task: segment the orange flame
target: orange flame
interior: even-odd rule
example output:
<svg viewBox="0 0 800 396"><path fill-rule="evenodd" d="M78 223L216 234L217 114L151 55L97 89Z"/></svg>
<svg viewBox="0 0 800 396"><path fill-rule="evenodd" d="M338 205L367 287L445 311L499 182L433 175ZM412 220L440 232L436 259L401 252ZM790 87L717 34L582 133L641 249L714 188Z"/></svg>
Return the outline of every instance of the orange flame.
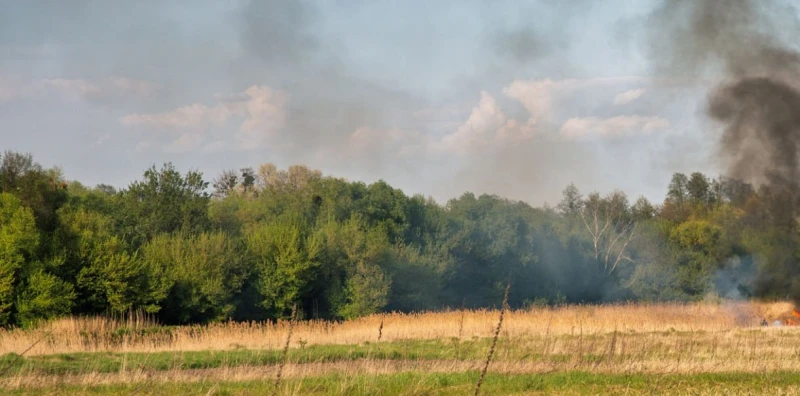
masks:
<svg viewBox="0 0 800 396"><path fill-rule="evenodd" d="M793 326L797 326L800 325L800 311L796 308L795 307L792 311L792 317L785 319L784 322L785 325Z"/></svg>

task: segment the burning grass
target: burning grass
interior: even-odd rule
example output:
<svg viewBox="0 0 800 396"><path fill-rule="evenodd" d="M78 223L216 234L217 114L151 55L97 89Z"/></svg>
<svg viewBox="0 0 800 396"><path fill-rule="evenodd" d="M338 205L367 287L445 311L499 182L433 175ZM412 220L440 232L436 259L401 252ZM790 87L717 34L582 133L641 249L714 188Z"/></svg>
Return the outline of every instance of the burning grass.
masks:
<svg viewBox="0 0 800 396"><path fill-rule="evenodd" d="M207 326L163 327L138 316L122 322L95 318L64 319L33 330L0 331L0 385L12 389L69 393L76 389L125 393L135 384L192 389L213 380L235 393L239 386L230 381L253 381L271 384L281 364L285 363L281 388L286 395L300 389L323 389L320 394L339 394L327 384L337 375L361 383L372 377L376 382L414 378L428 385L426 378L452 378L453 387L444 387L464 394L461 383L479 374L497 324L498 312L482 310L411 314L388 314L339 323L318 321L296 322L292 330L291 345L284 360L282 349L287 341L288 323L226 323ZM511 381L537 374L582 372L588 375L633 376L695 375L702 373L759 373L765 375L800 370L800 329L790 326L760 326L763 321L785 320L793 315L791 303L698 303L694 304L636 304L597 306L569 306L506 312L487 380L504 374ZM487 381L487 394L493 389Z"/></svg>

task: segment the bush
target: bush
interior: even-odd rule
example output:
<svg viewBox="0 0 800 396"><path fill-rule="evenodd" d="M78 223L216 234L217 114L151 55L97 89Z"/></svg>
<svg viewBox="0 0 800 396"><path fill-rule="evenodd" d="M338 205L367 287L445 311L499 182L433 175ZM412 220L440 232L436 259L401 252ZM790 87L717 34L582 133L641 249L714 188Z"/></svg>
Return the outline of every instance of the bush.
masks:
<svg viewBox="0 0 800 396"><path fill-rule="evenodd" d="M73 286L51 274L39 270L28 278L26 287L17 300L18 319L21 324L26 327L34 326L44 320L48 320L67 315L71 312L76 296Z"/></svg>

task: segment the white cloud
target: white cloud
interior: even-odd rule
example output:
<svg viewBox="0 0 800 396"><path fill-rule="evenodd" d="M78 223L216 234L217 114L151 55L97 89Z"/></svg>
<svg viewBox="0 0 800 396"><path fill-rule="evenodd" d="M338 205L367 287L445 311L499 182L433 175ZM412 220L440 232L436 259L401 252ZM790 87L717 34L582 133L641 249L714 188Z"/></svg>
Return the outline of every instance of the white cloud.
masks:
<svg viewBox="0 0 800 396"><path fill-rule="evenodd" d="M249 98L243 104L246 119L241 125L236 136L239 147L245 149L255 149L263 146L269 138L278 132L284 127L286 120L285 106L286 98L283 93L264 86L252 86L243 93Z"/></svg>
<svg viewBox="0 0 800 396"><path fill-rule="evenodd" d="M526 124L513 119L509 119L498 105L496 99L488 92L482 90L480 102L473 109L467 120L454 132L442 138L441 145L444 150L463 153L475 149L479 149L488 145L493 145L524 140L532 136L534 129L535 120L531 117Z"/></svg>
<svg viewBox="0 0 800 396"><path fill-rule="evenodd" d="M579 85L579 80L565 80L555 81L548 79L543 80L533 80L529 81L517 80L513 81L509 86L503 89L503 93L507 96L517 100L523 104L532 117L539 118L546 117L550 115L552 108L553 96L558 92L566 91L573 89Z"/></svg>
<svg viewBox="0 0 800 396"><path fill-rule="evenodd" d="M201 104L193 104L166 112L141 114L137 113L126 115L120 118L120 122L127 126L145 126L169 129L192 128L207 128L222 125L233 115L233 111L226 105L221 104L211 107Z"/></svg>
<svg viewBox="0 0 800 396"><path fill-rule="evenodd" d="M431 149L442 152L464 153L514 146L533 139L541 128L539 123L551 121L557 117L554 108L564 96L583 89L611 87L628 84L640 84L646 80L641 77L604 78L552 80L515 80L501 91L504 95L521 103L529 114L528 120L512 118L502 109L498 101L491 93L483 91L477 105L473 108L466 120L440 140L427 142ZM647 133L668 128L670 123L664 118L633 115L605 118L593 117L568 119L562 126L560 132L561 136L569 140L621 137L639 133ZM644 89L630 91L627 95L635 98L644 94Z"/></svg>
<svg viewBox="0 0 800 396"><path fill-rule="evenodd" d="M644 81L643 77L625 76L623 77L555 80L546 79L538 80L516 80L502 90L507 97L519 100L534 119L547 119L552 115L553 103L560 96L582 89L599 86L627 84Z"/></svg>
<svg viewBox="0 0 800 396"><path fill-rule="evenodd" d="M670 124L666 119L660 117L632 115L634 116L619 116L603 119L594 117L580 118L570 118L563 124L560 130L561 135L566 138L572 140L590 139L594 137L599 138L614 138L641 133L647 133L668 128Z"/></svg>
<svg viewBox="0 0 800 396"><path fill-rule="evenodd" d="M467 120L453 133L446 136L442 139L445 144L454 148L458 151L465 149L470 146L478 144L484 144L488 134L501 128L506 123L506 116L499 107L494 97L486 91L482 91L479 103L473 109Z"/></svg>
<svg viewBox="0 0 800 396"><path fill-rule="evenodd" d="M161 113L136 113L123 116L118 120L124 125L131 127L146 127L179 131L183 135L173 143L172 148L185 151L198 148L212 130L223 127L234 117L244 117L235 136L238 147L242 149L256 149L264 146L270 138L284 127L286 120L285 106L286 102L285 94L265 86L252 86L241 94L234 97L228 97L212 106L197 103ZM218 149L220 145L216 144L213 148Z"/></svg>
<svg viewBox="0 0 800 396"><path fill-rule="evenodd" d="M639 98L646 92L645 89L637 89L629 90L619 94L615 97L614 104L617 105L622 105L630 103Z"/></svg>

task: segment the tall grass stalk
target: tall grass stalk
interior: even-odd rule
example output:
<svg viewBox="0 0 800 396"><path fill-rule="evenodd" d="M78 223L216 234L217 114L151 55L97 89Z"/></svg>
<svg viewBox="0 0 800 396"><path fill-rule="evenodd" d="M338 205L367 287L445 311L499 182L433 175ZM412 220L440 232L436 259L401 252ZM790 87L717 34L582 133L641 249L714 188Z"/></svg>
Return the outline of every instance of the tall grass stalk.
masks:
<svg viewBox="0 0 800 396"><path fill-rule="evenodd" d="M480 390L490 363L494 354L502 325L505 313L508 303L508 299L510 287L510 280L509 280L506 287L497 326L494 332L492 342L479 378L475 390L475 396L480 395Z"/></svg>
<svg viewBox="0 0 800 396"><path fill-rule="evenodd" d="M280 385L282 372L287 360L289 345L290 347L291 338L296 317L297 311L297 306L296 303L293 307L289 323L287 335L285 343L283 348L279 366L277 371L276 378L274 384L274 389L272 395L277 395L278 390Z"/></svg>
<svg viewBox="0 0 800 396"><path fill-rule="evenodd" d="M378 330L378 336L377 340L380 341L381 341L382 335L382 331L384 326L385 314L383 314L382 316L381 314L381 319L380 324Z"/></svg>
<svg viewBox="0 0 800 396"><path fill-rule="evenodd" d="M461 340L463 332L464 319L465 317L466 311L462 309L461 315L459 320L458 329L458 334L457 338L460 340Z"/></svg>

